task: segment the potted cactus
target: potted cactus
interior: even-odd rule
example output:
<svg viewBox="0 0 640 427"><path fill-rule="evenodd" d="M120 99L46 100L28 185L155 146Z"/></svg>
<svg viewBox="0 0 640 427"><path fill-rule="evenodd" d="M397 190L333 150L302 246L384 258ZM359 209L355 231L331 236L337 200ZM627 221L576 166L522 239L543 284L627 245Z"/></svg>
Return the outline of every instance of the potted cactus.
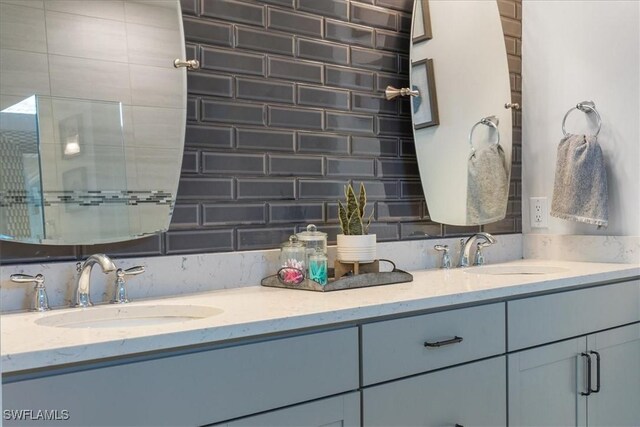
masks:
<svg viewBox="0 0 640 427"><path fill-rule="evenodd" d="M347 262L368 262L376 260L376 235L367 233L373 214L372 210L367 217L365 213L365 208L367 200L366 195L366 191L363 183L361 183L357 197L351 184L345 187L345 203L338 201L338 213L342 234L337 235L337 260Z"/></svg>

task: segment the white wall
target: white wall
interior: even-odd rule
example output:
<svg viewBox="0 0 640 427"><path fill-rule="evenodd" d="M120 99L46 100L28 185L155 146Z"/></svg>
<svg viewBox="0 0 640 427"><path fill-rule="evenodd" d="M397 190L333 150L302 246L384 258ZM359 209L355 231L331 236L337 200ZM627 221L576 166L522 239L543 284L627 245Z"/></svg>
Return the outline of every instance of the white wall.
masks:
<svg viewBox="0 0 640 427"><path fill-rule="evenodd" d="M551 1L523 0L523 173L522 193L523 201L523 233L559 234L640 235L640 1ZM549 217L549 229L531 229L529 221L529 197L546 196L551 206L557 146L562 135L561 125L564 114L579 101L594 100L604 123L598 139L606 159L609 185L609 228L597 230L594 226ZM585 114L574 111L567 122L567 130L574 133L585 132L593 123L587 121Z"/></svg>

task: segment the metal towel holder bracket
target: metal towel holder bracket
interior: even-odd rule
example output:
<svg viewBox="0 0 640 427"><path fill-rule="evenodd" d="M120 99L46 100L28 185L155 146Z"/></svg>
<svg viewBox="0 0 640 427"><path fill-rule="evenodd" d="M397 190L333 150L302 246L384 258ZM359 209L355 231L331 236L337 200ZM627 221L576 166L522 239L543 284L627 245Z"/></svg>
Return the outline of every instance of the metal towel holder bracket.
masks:
<svg viewBox="0 0 640 427"><path fill-rule="evenodd" d="M473 134L477 126L481 125L485 125L491 127L496 131L497 139L494 145L499 145L500 139L500 133L498 128L499 120L495 115L485 117L473 125L469 134L469 143L471 147L472 151L475 151L472 140Z"/></svg>
<svg viewBox="0 0 640 427"><path fill-rule="evenodd" d="M562 129L564 136L568 136L565 126L566 120L570 113L575 110L580 110L586 114L593 113L596 115L597 121L597 129L594 136L598 135L601 129L602 123L601 117L597 110L594 101L584 101L579 103L574 107L567 111L567 112L564 116L562 123Z"/></svg>
<svg viewBox="0 0 640 427"><path fill-rule="evenodd" d="M420 93L418 89L404 88L399 89L392 86L387 86L385 92L385 96L387 100L391 100L399 96L406 96L419 97Z"/></svg>

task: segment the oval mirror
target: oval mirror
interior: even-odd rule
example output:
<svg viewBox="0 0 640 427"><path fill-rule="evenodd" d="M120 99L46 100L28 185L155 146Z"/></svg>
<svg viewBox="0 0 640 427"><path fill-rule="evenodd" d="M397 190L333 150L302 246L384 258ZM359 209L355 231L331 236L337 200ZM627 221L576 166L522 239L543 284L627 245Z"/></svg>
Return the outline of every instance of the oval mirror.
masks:
<svg viewBox="0 0 640 427"><path fill-rule="evenodd" d="M496 1L432 1L423 0L414 2L411 53L411 88L420 93L411 100L415 142L420 175L431 220L451 225L478 225L497 221L505 217L507 206L512 148L512 112L504 105L510 102L511 95L507 57L498 7Z"/></svg>
<svg viewBox="0 0 640 427"><path fill-rule="evenodd" d="M186 68L174 68L174 61L186 56L179 0L71 1L44 0L31 2L3 0L0 4L0 176L0 239L29 243L64 245L106 243L132 239L166 230L169 225L176 194L182 160L186 114Z"/></svg>

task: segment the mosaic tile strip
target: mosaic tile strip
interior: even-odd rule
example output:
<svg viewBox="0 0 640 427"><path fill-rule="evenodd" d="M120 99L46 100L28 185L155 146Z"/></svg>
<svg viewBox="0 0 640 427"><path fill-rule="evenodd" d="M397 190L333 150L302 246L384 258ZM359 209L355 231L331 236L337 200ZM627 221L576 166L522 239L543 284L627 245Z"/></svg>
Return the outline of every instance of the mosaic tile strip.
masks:
<svg viewBox="0 0 640 427"><path fill-rule="evenodd" d="M97 206L105 204L125 204L131 206L144 204L167 205L172 205L174 202L174 196L168 192L152 190L148 191L120 191L99 190L95 191L61 191L45 192L42 201L39 195L25 191L14 191L0 192L0 207L9 207L21 205L42 205L46 206L65 205L92 206Z"/></svg>

